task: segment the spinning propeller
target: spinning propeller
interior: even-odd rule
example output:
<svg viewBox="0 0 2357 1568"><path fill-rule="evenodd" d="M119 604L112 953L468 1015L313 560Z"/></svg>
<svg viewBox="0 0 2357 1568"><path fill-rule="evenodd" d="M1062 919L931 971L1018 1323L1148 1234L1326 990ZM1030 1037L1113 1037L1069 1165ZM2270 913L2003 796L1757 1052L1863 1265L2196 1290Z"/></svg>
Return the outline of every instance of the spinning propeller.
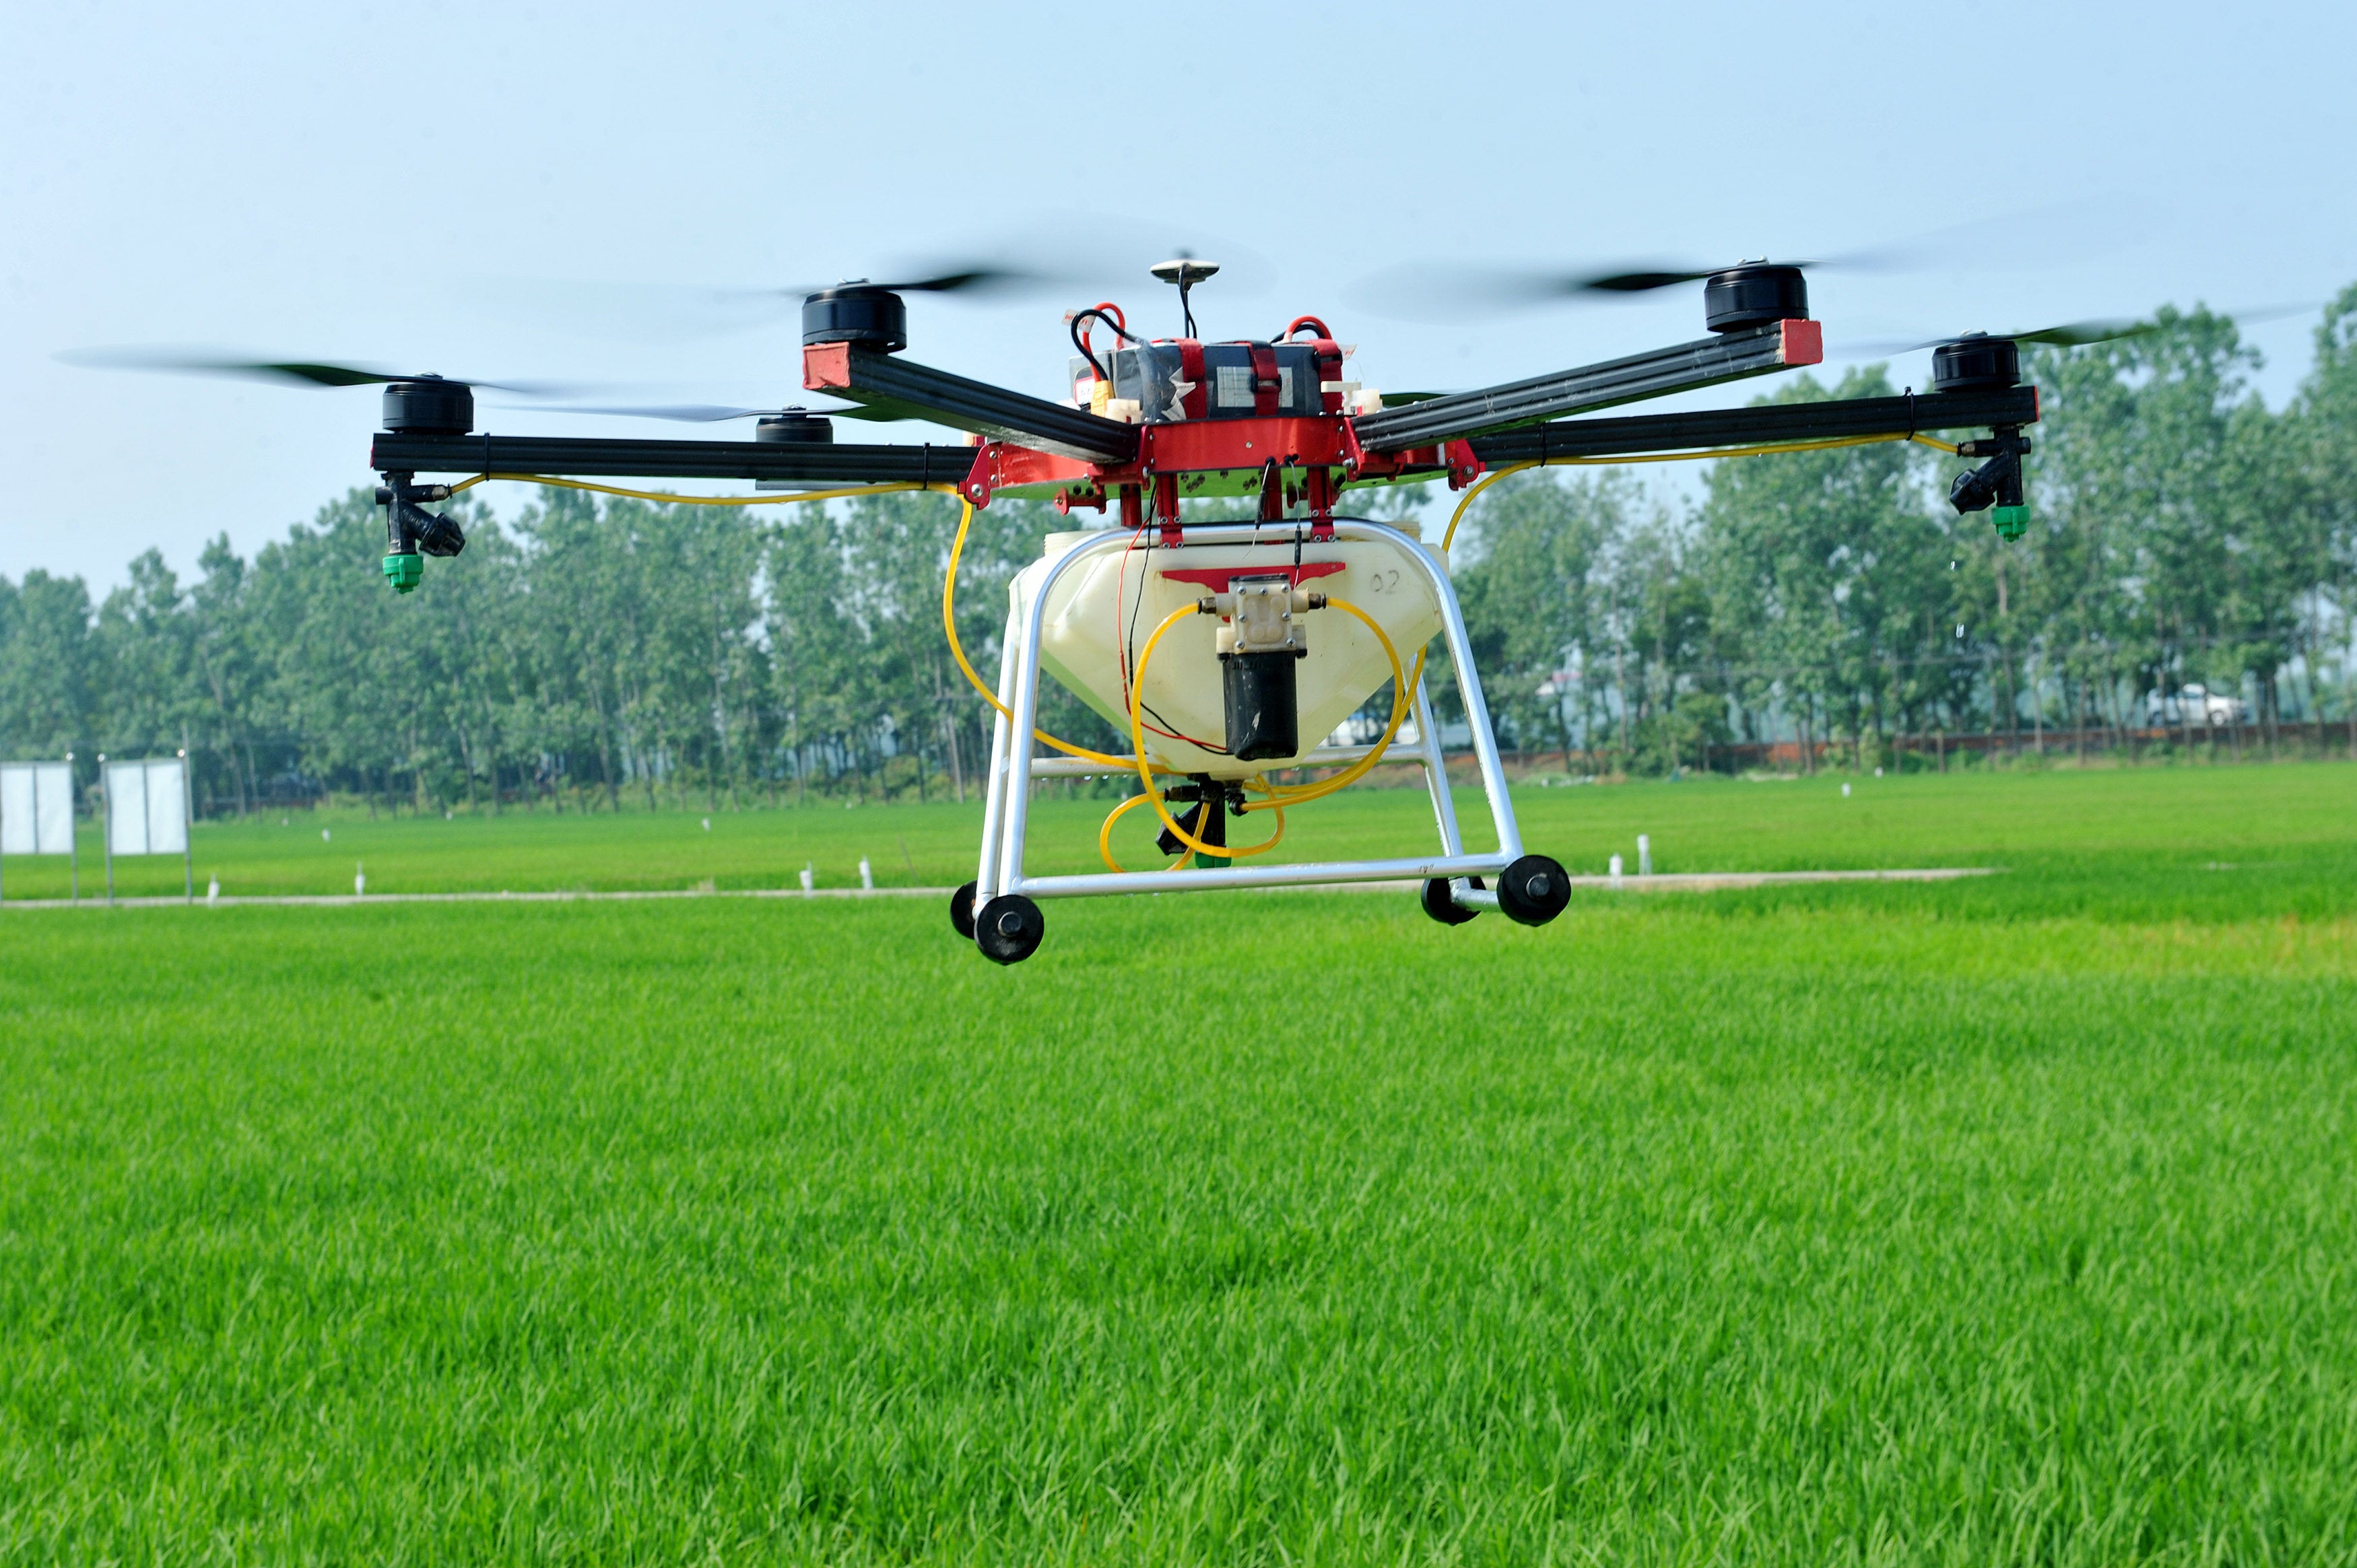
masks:
<svg viewBox="0 0 2357 1568"><path fill-rule="evenodd" d="M1897 272L1965 263L1991 266L2018 254L2022 233L2038 232L2040 260L2093 253L2128 241L2144 228L2149 215L2099 199L2032 212L2017 212L1949 227L1889 242L1817 254L1815 259L1780 263L1730 259L1712 264L1695 258L1634 260L1601 265L1512 267L1431 263L1387 268L1364 279L1353 291L1363 306L1382 313L1433 318L1563 302L1632 296L1770 267L1794 277L1808 271Z"/></svg>
<svg viewBox="0 0 2357 1568"><path fill-rule="evenodd" d="M746 418L835 417L883 422L916 417L892 409L854 404L813 409L800 405L760 409L704 404L620 405L529 404L531 412L582 413L647 418L692 423L716 423Z"/></svg>
<svg viewBox="0 0 2357 1568"><path fill-rule="evenodd" d="M195 374L261 380L287 385L333 388L412 382L437 382L458 388L489 387L533 397L558 395L568 390L584 390L567 383L489 380L470 377L451 377L434 372L400 372L371 367L303 361L265 361L221 357L207 351L146 348L70 350L55 356L62 362L87 368Z"/></svg>
<svg viewBox="0 0 2357 1568"><path fill-rule="evenodd" d="M2072 348L2146 336L2161 329L2159 318L2104 317L2085 319L2023 331L1991 332L1982 331L1909 341L1888 340L1848 345L1857 351L1871 354L1901 354L1979 339L2008 339L2014 342ZM2219 313L2240 328L2303 314L2319 308L2313 302L2282 305Z"/></svg>
<svg viewBox="0 0 2357 1568"><path fill-rule="evenodd" d="M2126 318L2093 318L2024 331L1989 332L1981 330L1903 343L1891 342L1862 345L1868 352L1891 354L1909 353L1975 339L2008 339L2014 342L2072 348L2146 335L2157 329L2157 322Z"/></svg>

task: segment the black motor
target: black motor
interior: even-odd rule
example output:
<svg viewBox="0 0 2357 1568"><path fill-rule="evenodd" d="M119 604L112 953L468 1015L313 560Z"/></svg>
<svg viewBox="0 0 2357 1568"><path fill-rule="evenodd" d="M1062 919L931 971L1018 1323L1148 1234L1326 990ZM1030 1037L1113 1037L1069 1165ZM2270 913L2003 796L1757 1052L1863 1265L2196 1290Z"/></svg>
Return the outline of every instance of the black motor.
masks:
<svg viewBox="0 0 2357 1568"><path fill-rule="evenodd" d="M1805 318L1808 315L1806 284L1801 267L1753 263L1710 274L1704 288L1706 328L1717 334L1760 328L1781 320Z"/></svg>
<svg viewBox="0 0 2357 1568"><path fill-rule="evenodd" d="M807 346L845 341L879 353L892 353L906 348L908 340L906 304L898 294L868 285L852 284L818 291L806 296L802 308L802 341Z"/></svg>
<svg viewBox="0 0 2357 1568"><path fill-rule="evenodd" d="M468 384L435 378L388 381L382 395L382 429L391 433L450 435L469 434L474 424L474 403Z"/></svg>
<svg viewBox="0 0 2357 1568"><path fill-rule="evenodd" d="M1932 386L1934 392L2004 389L2019 383L2019 351L2016 340L1975 332L1957 340L1939 345L1933 351Z"/></svg>
<svg viewBox="0 0 2357 1568"><path fill-rule="evenodd" d="M754 437L758 442L783 444L808 443L831 443L833 439L832 421L825 417L798 407L792 407L757 420Z"/></svg>

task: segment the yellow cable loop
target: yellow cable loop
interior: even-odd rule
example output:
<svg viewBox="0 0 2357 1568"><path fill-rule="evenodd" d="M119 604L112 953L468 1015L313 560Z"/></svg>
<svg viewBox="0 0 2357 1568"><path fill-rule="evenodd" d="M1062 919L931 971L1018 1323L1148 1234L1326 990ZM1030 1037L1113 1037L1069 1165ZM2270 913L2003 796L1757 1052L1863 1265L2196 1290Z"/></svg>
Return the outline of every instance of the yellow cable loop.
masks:
<svg viewBox="0 0 2357 1568"><path fill-rule="evenodd" d="M487 480L523 482L662 503L709 506L744 506L796 504L877 495L921 491L954 494L955 486L899 482L813 491L726 497L696 496L640 490L540 475L519 473L488 473L477 475L448 488L452 496Z"/></svg>
<svg viewBox="0 0 2357 1568"><path fill-rule="evenodd" d="M1179 621L1200 613L1196 606L1187 605L1167 616L1149 637L1140 653L1133 675L1129 710L1130 728L1137 770L1146 790L1144 796L1172 836L1197 853L1213 858L1238 859L1266 853L1281 843L1285 830L1282 803L1270 802L1277 811L1274 836L1260 844L1240 847L1209 844L1193 837L1168 813L1148 771L1143 741L1142 696L1148 660L1162 636ZM1218 810L1218 802L1206 802L1207 810ZM1399 666L1394 656L1394 666L1395 673Z"/></svg>
<svg viewBox="0 0 2357 1568"><path fill-rule="evenodd" d="M1811 441L1760 445L1749 447L1586 457L1564 457L1512 464L1484 475L1469 489L1455 510L1440 546L1441 553L1447 555L1458 527L1476 496L1496 480L1542 466L1616 466L1623 464L1700 460L1806 452L1909 440L1955 456L1959 450L1956 445L1918 433L1912 434L1880 434Z"/></svg>
<svg viewBox="0 0 2357 1568"><path fill-rule="evenodd" d="M1413 677L1405 680L1396 650L1379 624L1355 605L1329 595L1326 602L1329 607L1340 608L1364 623L1383 645L1394 677L1394 695L1392 715L1384 733L1365 757L1331 778L1297 787L1266 786L1272 799L1267 804L1248 803L1246 811L1305 803L1345 789L1379 764L1395 736L1408 711L1423 666L1423 650L1419 650Z"/></svg>
<svg viewBox="0 0 2357 1568"><path fill-rule="evenodd" d="M1587 457L1549 458L1544 466L1610 466L1627 463L1663 462L1767 456L1910 441L1955 455L1957 446L1919 434L1879 434L1856 436L1757 446L1749 447Z"/></svg>
<svg viewBox="0 0 2357 1568"><path fill-rule="evenodd" d="M1116 822L1127 812L1146 802L1150 796L1142 795L1122 801L1108 814L1101 827L1099 843L1100 856L1108 868L1117 874L1126 874L1125 869L1114 857L1110 849L1110 834ZM1194 853L1190 850L1166 870L1186 869L1195 860Z"/></svg>
<svg viewBox="0 0 2357 1568"><path fill-rule="evenodd" d="M1491 471L1470 486L1453 512L1440 545L1440 553L1444 557L1448 554L1456 532L1474 499L1491 484L1509 476L1540 467L1537 460L1512 465Z"/></svg>
<svg viewBox="0 0 2357 1568"><path fill-rule="evenodd" d="M971 501L964 504L960 525L954 539L946 573L942 599L942 620L949 646L956 663L977 693L1000 714L1012 720L1012 713L980 679L964 653L954 625L954 594L960 560L974 512ZM1071 744L1035 727L1032 735L1041 742L1070 756L1104 765L1115 770L1126 770L1131 761Z"/></svg>

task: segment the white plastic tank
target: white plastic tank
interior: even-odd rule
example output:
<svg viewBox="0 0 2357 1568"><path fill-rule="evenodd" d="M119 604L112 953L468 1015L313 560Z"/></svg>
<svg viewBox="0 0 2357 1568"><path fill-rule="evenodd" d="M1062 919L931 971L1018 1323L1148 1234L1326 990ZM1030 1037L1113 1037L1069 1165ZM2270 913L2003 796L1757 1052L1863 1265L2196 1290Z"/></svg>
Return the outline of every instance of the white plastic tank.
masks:
<svg viewBox="0 0 2357 1568"><path fill-rule="evenodd" d="M1166 615L1226 586L1229 575L1292 573L1297 548L1290 524L1262 543L1163 549L1149 532L1133 550L1102 555L1066 573L1047 607L1041 649L1042 668L1127 736L1129 725L1125 672ZM1218 617L1193 615L1175 625L1156 648L1144 684L1146 756L1178 771L1234 779L1294 765L1390 680L1391 666L1378 639L1345 611L1329 607L1308 615L1308 652L1297 665L1299 752L1293 757L1239 762L1191 742L1223 742L1223 687L1214 644ZM1349 600L1382 625L1407 671L1416 654L1442 628L1437 602L1413 559L1386 542L1336 540L1300 545L1300 586ZM1049 535L1043 558L1017 575L1010 590L1017 615L1027 612L1050 562L1073 545L1103 533L1067 532ZM1394 525L1415 537L1415 524Z"/></svg>

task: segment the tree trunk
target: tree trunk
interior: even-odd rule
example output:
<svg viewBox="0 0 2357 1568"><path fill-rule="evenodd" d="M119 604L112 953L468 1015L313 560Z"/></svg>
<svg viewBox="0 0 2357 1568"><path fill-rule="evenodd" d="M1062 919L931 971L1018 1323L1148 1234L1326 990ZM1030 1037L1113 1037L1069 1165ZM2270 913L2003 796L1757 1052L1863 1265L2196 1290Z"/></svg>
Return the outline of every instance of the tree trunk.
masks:
<svg viewBox="0 0 2357 1568"><path fill-rule="evenodd" d="M1625 677L1625 648L1615 647L1615 686L1619 703L1619 744L1624 758L1630 747L1628 694Z"/></svg>
<svg viewBox="0 0 2357 1568"><path fill-rule="evenodd" d="M965 801L965 796L959 744L958 726L954 714L945 712L942 716L948 761L956 801L962 806Z"/></svg>
<svg viewBox="0 0 2357 1568"><path fill-rule="evenodd" d="M2043 714L2041 686L2034 663L2029 666L2029 693L2033 725L2034 749L2041 757L2044 754Z"/></svg>

